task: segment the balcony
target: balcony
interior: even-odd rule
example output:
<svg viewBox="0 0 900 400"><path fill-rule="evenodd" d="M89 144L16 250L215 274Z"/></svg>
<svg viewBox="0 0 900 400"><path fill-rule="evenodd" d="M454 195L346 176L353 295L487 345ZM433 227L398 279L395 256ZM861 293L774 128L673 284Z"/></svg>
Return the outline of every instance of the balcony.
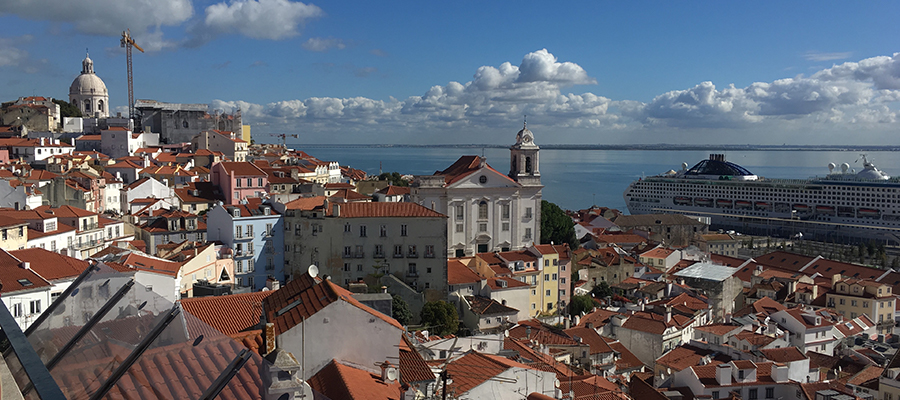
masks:
<svg viewBox="0 0 900 400"><path fill-rule="evenodd" d="M97 223L86 223L88 224L83 223L82 225L81 223L81 228L79 232L91 231L92 230L101 229L101 226Z"/></svg>
<svg viewBox="0 0 900 400"><path fill-rule="evenodd" d="M393 258L403 258L403 254L401 253L396 252L393 254Z"/></svg>
<svg viewBox="0 0 900 400"><path fill-rule="evenodd" d="M384 253L382 252L377 252L373 254L373 258L379 259L383 259L386 258Z"/></svg>
<svg viewBox="0 0 900 400"><path fill-rule="evenodd" d="M435 258L435 255L432 251L432 253L426 253L424 254L424 258Z"/></svg>
<svg viewBox="0 0 900 400"><path fill-rule="evenodd" d="M99 246L105 243L104 242L99 240L87 240L89 241L79 242L73 243L70 247L76 250L80 250L98 246Z"/></svg>
<svg viewBox="0 0 900 400"><path fill-rule="evenodd" d="M418 271L414 270L410 271L407 271L406 276L408 278L415 278L419 276Z"/></svg>
<svg viewBox="0 0 900 400"><path fill-rule="evenodd" d="M416 258L418 257L418 253L416 252L409 252L407 255L408 258Z"/></svg>
<svg viewBox="0 0 900 400"><path fill-rule="evenodd" d="M355 252L354 254L354 258L364 258L364 252Z"/></svg>

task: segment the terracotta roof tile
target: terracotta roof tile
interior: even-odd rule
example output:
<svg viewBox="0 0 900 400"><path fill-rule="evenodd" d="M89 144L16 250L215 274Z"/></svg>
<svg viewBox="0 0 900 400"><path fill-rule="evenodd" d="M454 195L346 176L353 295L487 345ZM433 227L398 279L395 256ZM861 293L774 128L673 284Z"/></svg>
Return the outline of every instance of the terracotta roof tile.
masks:
<svg viewBox="0 0 900 400"><path fill-rule="evenodd" d="M449 259L447 265L447 277L449 285L458 285L479 282L485 278L477 274L460 261L453 259Z"/></svg>
<svg viewBox="0 0 900 400"><path fill-rule="evenodd" d="M489 380L490 379L511 368L534 369L524 364L501 357L475 352L477 351L470 351L461 357L449 363L446 368L453 378L452 383L447 385L449 390L457 395L461 395Z"/></svg>
<svg viewBox="0 0 900 400"><path fill-rule="evenodd" d="M401 386L399 382L387 383L382 381L380 377L372 373L333 360L308 380L309 385L315 390L332 400L401 400Z"/></svg>
<svg viewBox="0 0 900 400"><path fill-rule="evenodd" d="M413 217L436 218L446 218L446 216L421 205L415 203L397 202L356 202L354 203L340 203L340 217L345 218L368 218L391 217Z"/></svg>
<svg viewBox="0 0 900 400"><path fill-rule="evenodd" d="M401 382L406 383L431 381L435 381L435 375L429 366L415 349L409 339L404 334L400 344L399 365Z"/></svg>
<svg viewBox="0 0 900 400"><path fill-rule="evenodd" d="M40 248L31 248L27 249L10 251L10 254L22 261L29 262L32 269L46 279L51 281L60 279L75 278L88 268L89 262L82 260L56 253Z"/></svg>
<svg viewBox="0 0 900 400"><path fill-rule="evenodd" d="M227 335L236 334L259 324L262 313L262 301L274 292L270 291L255 292L222 296L186 298L181 300L182 308L202 321L205 325L188 324L189 331L195 336L199 334L209 334L206 324L214 329Z"/></svg>

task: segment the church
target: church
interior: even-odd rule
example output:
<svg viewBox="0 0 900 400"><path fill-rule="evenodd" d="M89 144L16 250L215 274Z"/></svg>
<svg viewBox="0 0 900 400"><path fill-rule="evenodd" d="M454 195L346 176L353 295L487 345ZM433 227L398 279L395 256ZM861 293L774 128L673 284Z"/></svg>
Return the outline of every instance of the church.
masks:
<svg viewBox="0 0 900 400"><path fill-rule="evenodd" d="M87 55L82 63L83 66L81 74L74 80L70 87L69 94L69 102L77 107L85 118L109 118L109 97L107 88L103 80L95 74L92 59Z"/></svg>
<svg viewBox="0 0 900 400"><path fill-rule="evenodd" d="M540 242L541 181L539 167L539 147L535 144L533 133L525 126L517 134L515 144L510 147L510 169L508 174L503 174L489 165L484 157L474 156L463 156L448 168L433 175L416 176L411 185L411 201L432 209L449 217L447 227L448 257L463 257L485 252L518 250Z"/></svg>

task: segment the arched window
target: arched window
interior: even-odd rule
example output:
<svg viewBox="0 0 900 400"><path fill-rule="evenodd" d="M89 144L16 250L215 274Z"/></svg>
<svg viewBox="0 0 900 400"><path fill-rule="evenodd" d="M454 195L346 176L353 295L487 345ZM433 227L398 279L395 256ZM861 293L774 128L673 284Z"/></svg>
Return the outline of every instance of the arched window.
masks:
<svg viewBox="0 0 900 400"><path fill-rule="evenodd" d="M104 110L104 101L102 100L98 100L98 111L103 112Z"/></svg>
<svg viewBox="0 0 900 400"><path fill-rule="evenodd" d="M89 113L90 113L90 110L92 110L90 100L84 100L84 110Z"/></svg>
<svg viewBox="0 0 900 400"><path fill-rule="evenodd" d="M479 203L478 210L478 218L481 219L487 219L488 217L488 205L486 201L482 201Z"/></svg>
<svg viewBox="0 0 900 400"><path fill-rule="evenodd" d="M532 173L532 164L531 157L526 157L525 160L525 172L528 173Z"/></svg>
<svg viewBox="0 0 900 400"><path fill-rule="evenodd" d="M511 171L519 172L518 171L517 158L516 156L512 156L511 165Z"/></svg>

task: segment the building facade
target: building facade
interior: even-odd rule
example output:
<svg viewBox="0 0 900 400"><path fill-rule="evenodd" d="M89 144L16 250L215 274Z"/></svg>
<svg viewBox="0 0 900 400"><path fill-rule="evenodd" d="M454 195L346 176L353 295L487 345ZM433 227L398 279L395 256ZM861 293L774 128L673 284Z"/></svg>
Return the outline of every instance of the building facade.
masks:
<svg viewBox="0 0 900 400"><path fill-rule="evenodd" d="M285 282L284 265L284 232L282 215L273 209L271 205L254 198L242 204L230 205L218 205L208 213L207 226L208 241L220 241L232 250L234 264L235 286L240 287L248 287L252 290L259 290L266 286L266 280L271 277L281 282Z"/></svg>
<svg viewBox="0 0 900 400"><path fill-rule="evenodd" d="M432 209L450 217L447 228L448 246L448 257L462 257L484 252L518 250L529 246L540 240L541 186L538 157L539 149L530 130L524 128L517 133L516 144L510 148L510 172L506 176L490 166L482 156L463 156L448 168L429 176L416 176L411 186L411 201Z"/></svg>

